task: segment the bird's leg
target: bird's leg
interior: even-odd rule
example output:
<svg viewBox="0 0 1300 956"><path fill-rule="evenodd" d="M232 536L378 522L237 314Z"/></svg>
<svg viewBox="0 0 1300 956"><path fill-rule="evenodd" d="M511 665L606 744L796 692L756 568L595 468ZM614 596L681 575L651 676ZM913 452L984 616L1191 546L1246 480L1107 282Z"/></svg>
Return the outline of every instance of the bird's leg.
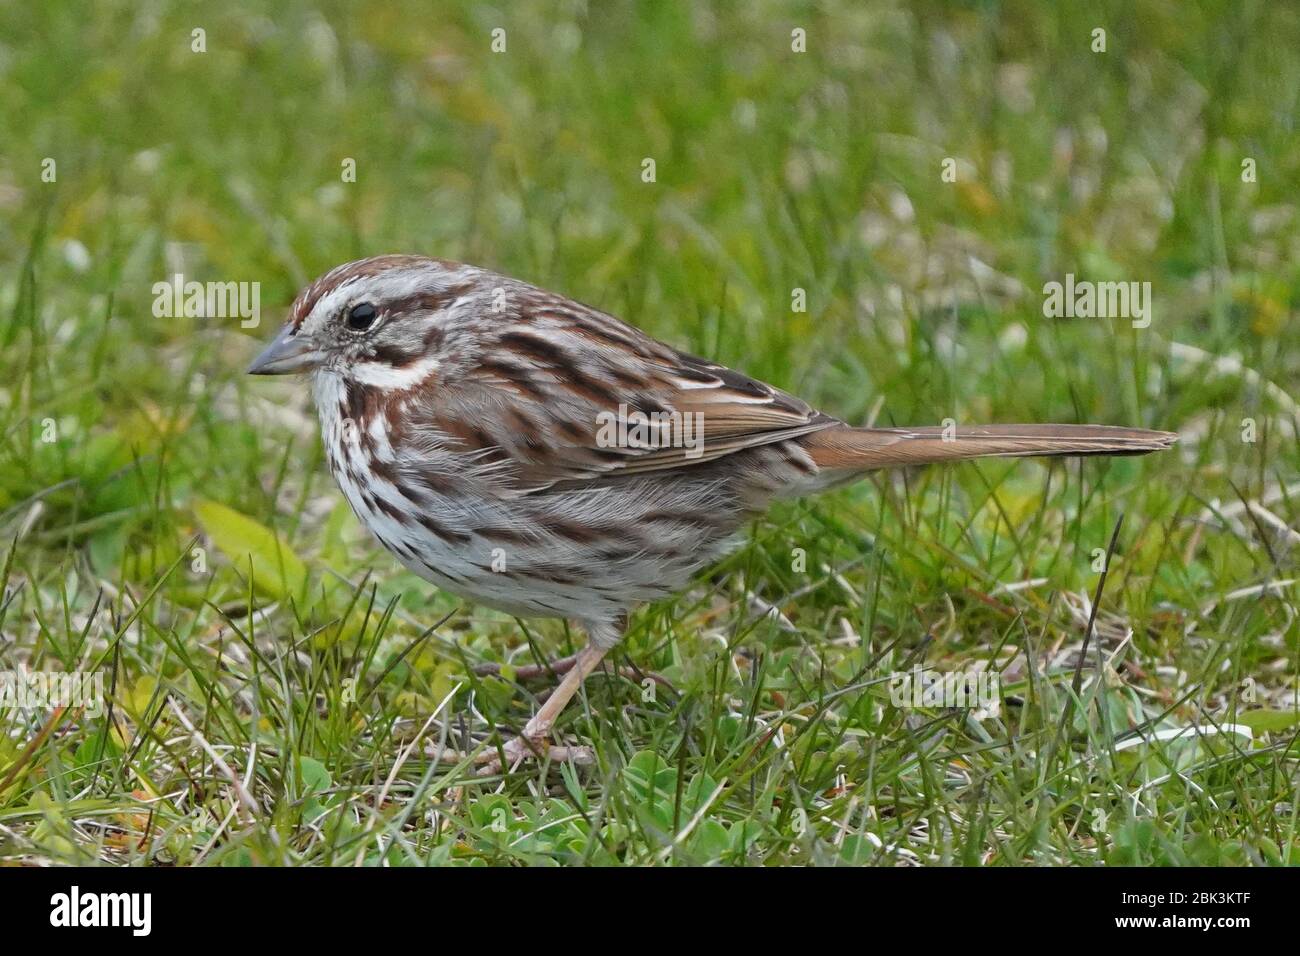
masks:
<svg viewBox="0 0 1300 956"><path fill-rule="evenodd" d="M521 665L513 668L513 675L516 680L526 680L545 675L561 676L572 670L579 658L580 654L574 654L539 664L533 664ZM499 675L502 669L502 665L497 663L489 663L475 666L472 671L478 676Z"/></svg>
<svg viewBox="0 0 1300 956"><path fill-rule="evenodd" d="M526 725L521 734L507 742L503 749L507 765L513 767L528 756L541 756L548 753L558 761L590 762L593 758L589 748L547 747L545 740L557 718L582 685L585 679L599 664L610 648L590 642L575 657L574 663L568 670L560 684ZM494 752L487 752L481 755L482 768L480 774L498 773L501 767L500 755Z"/></svg>
<svg viewBox="0 0 1300 956"><path fill-rule="evenodd" d="M572 670L578 662L580 654L574 654L538 664L520 665L512 668L512 676L515 681L528 680L545 676L558 678ZM641 670L633 666L623 666L616 668L619 675L635 683L648 679L671 692L675 692L675 688L669 680L658 673ZM488 663L474 666L473 671L477 676L500 675L503 665L496 663Z"/></svg>

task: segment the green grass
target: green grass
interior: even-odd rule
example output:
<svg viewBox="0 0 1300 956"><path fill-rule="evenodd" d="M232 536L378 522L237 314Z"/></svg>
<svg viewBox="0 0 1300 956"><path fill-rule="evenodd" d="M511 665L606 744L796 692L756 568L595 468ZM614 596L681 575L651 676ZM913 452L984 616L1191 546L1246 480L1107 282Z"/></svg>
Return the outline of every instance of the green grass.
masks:
<svg viewBox="0 0 1300 956"><path fill-rule="evenodd" d="M238 865L256 863L942 864L1295 863L1300 859L1296 688L1300 253L1300 14L1283 4L1139 2L1100 9L1027 3L508 4L498 11L423 2L252 5L12 4L0 8L0 620L0 669L102 673L111 712L0 708L0 860L8 862ZM472 676L472 664L556 657L583 641L560 622L523 622L466 606L402 571L355 523L326 472L304 383L249 381L241 371L305 280L348 258L397 250L471 260L606 308L680 346L739 366L854 422L1092 421L1179 430L1178 450L1142 459L991 463L884 476L818 499L779 506L753 529L751 542L676 601L640 611L615 661L668 677L674 694L611 673L594 677L558 732L599 752L594 768L530 767L490 780L425 758L422 745L521 726L545 685ZM891 704L890 675L918 665L999 670L1006 699L997 715ZM261 282L262 328L243 331L236 320L154 318L151 286L177 272L201 280ZM1155 322L1043 318L1041 287L1066 275L1153 283ZM1124 521L1085 658L1095 560ZM807 29L808 53L791 53L792 28ZM507 52L489 52L492 28L507 29ZM943 158L957 158L958 182L940 181ZM1150 739L1171 728L1197 728L1188 740ZM1107 29L1107 53L1090 52L1093 28ZM190 52L193 28L205 28L207 53ZM807 290L807 312L791 312L792 289ZM1250 723L1253 737L1211 731Z"/></svg>

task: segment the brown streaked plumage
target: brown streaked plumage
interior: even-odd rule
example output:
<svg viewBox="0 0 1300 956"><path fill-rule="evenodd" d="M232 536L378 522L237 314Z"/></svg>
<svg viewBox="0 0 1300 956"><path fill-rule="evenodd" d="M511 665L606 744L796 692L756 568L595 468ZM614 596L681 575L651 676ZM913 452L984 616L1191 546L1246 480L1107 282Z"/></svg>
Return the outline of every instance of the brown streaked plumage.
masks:
<svg viewBox="0 0 1300 956"><path fill-rule="evenodd" d="M1145 453L1170 447L1177 437L1165 432L1091 425L1005 425L970 428L855 428L745 374L676 350L605 313L511 278L459 263L415 256L382 256L340 265L303 290L279 335L249 369L254 373L310 372L330 469L360 520L408 569L457 595L522 616L566 617L585 625L590 645L566 664L565 680L505 752L513 760L540 746L563 706L622 634L631 607L673 593L732 546L742 525L778 498L816 493L880 468L989 457ZM665 424L639 433L610 426L635 424L639 415Z"/></svg>

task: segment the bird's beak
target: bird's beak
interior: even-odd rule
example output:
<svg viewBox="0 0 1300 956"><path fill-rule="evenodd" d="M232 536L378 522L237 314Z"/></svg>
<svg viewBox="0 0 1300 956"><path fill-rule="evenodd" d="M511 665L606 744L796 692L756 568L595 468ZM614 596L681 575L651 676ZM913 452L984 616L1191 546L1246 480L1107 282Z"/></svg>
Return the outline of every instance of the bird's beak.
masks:
<svg viewBox="0 0 1300 956"><path fill-rule="evenodd" d="M323 356L314 348L307 336L294 336L292 327L286 325L275 338L253 361L247 369L248 374L273 375L309 371L318 365Z"/></svg>

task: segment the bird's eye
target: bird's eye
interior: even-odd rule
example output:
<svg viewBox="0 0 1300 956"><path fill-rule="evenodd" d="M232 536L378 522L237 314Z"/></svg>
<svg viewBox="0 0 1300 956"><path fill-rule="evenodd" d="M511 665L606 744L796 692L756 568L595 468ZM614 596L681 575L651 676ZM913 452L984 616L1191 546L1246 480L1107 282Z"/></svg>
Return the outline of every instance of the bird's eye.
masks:
<svg viewBox="0 0 1300 956"><path fill-rule="evenodd" d="M363 331L369 328L374 322L377 316L377 311L371 303L360 303L350 309L347 316L347 326L354 331Z"/></svg>

